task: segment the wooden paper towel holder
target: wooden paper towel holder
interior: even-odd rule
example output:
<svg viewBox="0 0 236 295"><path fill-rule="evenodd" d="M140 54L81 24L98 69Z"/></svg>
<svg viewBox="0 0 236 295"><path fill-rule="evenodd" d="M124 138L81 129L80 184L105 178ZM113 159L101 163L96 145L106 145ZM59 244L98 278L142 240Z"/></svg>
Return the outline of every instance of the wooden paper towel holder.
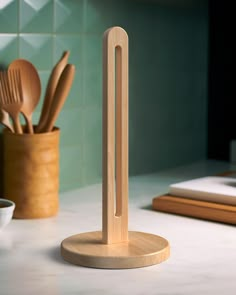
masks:
<svg viewBox="0 0 236 295"><path fill-rule="evenodd" d="M128 231L128 37L126 32L120 27L114 27L109 29L104 33L103 40L103 181L102 186L103 194L102 231L82 233L69 237L62 241L61 246L61 255L67 261L73 264L96 268L119 269L142 267L160 263L169 257L169 244L167 240L159 236L142 232Z"/></svg>

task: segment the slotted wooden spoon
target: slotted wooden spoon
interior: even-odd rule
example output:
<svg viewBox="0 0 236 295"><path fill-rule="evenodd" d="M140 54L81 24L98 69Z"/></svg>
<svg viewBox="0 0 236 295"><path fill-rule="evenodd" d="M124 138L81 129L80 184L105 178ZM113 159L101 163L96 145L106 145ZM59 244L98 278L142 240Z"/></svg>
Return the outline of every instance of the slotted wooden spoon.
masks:
<svg viewBox="0 0 236 295"><path fill-rule="evenodd" d="M32 123L32 116L33 112L37 105L39 101L41 92L41 85L39 76L37 71L33 64L28 61L24 59L16 59L10 64L9 69L9 70L16 69L20 69L22 86L23 100L22 108L21 109L21 113L24 115L29 133L34 133Z"/></svg>

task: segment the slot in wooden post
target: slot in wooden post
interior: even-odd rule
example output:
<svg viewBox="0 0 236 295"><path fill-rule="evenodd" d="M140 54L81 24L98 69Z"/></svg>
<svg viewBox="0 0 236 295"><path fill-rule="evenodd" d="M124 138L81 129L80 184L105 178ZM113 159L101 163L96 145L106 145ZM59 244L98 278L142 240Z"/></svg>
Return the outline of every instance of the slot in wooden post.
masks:
<svg viewBox="0 0 236 295"><path fill-rule="evenodd" d="M63 258L67 261L74 264L97 268L120 269L142 267L163 262L169 257L169 244L167 240L159 236L142 232L128 231L128 37L125 31L119 27L114 27L104 32L103 47L103 146L103 209L102 216L103 226L102 231L98 231L82 233L66 238L61 244L61 253Z"/></svg>
<svg viewBox="0 0 236 295"><path fill-rule="evenodd" d="M109 244L128 241L128 37L126 32L122 28L116 27L106 31L104 34L103 45L103 137L103 242Z"/></svg>

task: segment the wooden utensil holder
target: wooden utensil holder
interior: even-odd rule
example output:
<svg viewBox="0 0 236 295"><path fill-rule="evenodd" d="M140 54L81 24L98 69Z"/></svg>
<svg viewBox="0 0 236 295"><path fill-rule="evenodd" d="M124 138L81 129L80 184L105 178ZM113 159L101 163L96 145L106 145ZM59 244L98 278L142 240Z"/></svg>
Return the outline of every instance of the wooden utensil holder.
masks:
<svg viewBox="0 0 236 295"><path fill-rule="evenodd" d="M59 184L59 140L60 132L59 128L55 128L52 132L36 134L18 134L12 133L5 129L3 134L4 148L4 197L11 200L16 203L16 208L14 212L14 217L24 219L49 217L57 214L59 201L58 202Z"/></svg>

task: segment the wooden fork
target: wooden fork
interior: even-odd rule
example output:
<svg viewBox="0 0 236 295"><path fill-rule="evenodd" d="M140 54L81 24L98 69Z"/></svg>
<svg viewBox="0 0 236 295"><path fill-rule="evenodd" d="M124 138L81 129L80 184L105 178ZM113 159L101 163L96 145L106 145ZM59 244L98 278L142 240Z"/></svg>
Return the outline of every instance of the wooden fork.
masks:
<svg viewBox="0 0 236 295"><path fill-rule="evenodd" d="M19 70L13 69L15 70L1 71L0 74L0 108L9 113L9 114L13 121L14 129L16 133L22 134L22 128L19 120L19 116L21 108L23 103L22 94L22 88L20 74L20 70Z"/></svg>

